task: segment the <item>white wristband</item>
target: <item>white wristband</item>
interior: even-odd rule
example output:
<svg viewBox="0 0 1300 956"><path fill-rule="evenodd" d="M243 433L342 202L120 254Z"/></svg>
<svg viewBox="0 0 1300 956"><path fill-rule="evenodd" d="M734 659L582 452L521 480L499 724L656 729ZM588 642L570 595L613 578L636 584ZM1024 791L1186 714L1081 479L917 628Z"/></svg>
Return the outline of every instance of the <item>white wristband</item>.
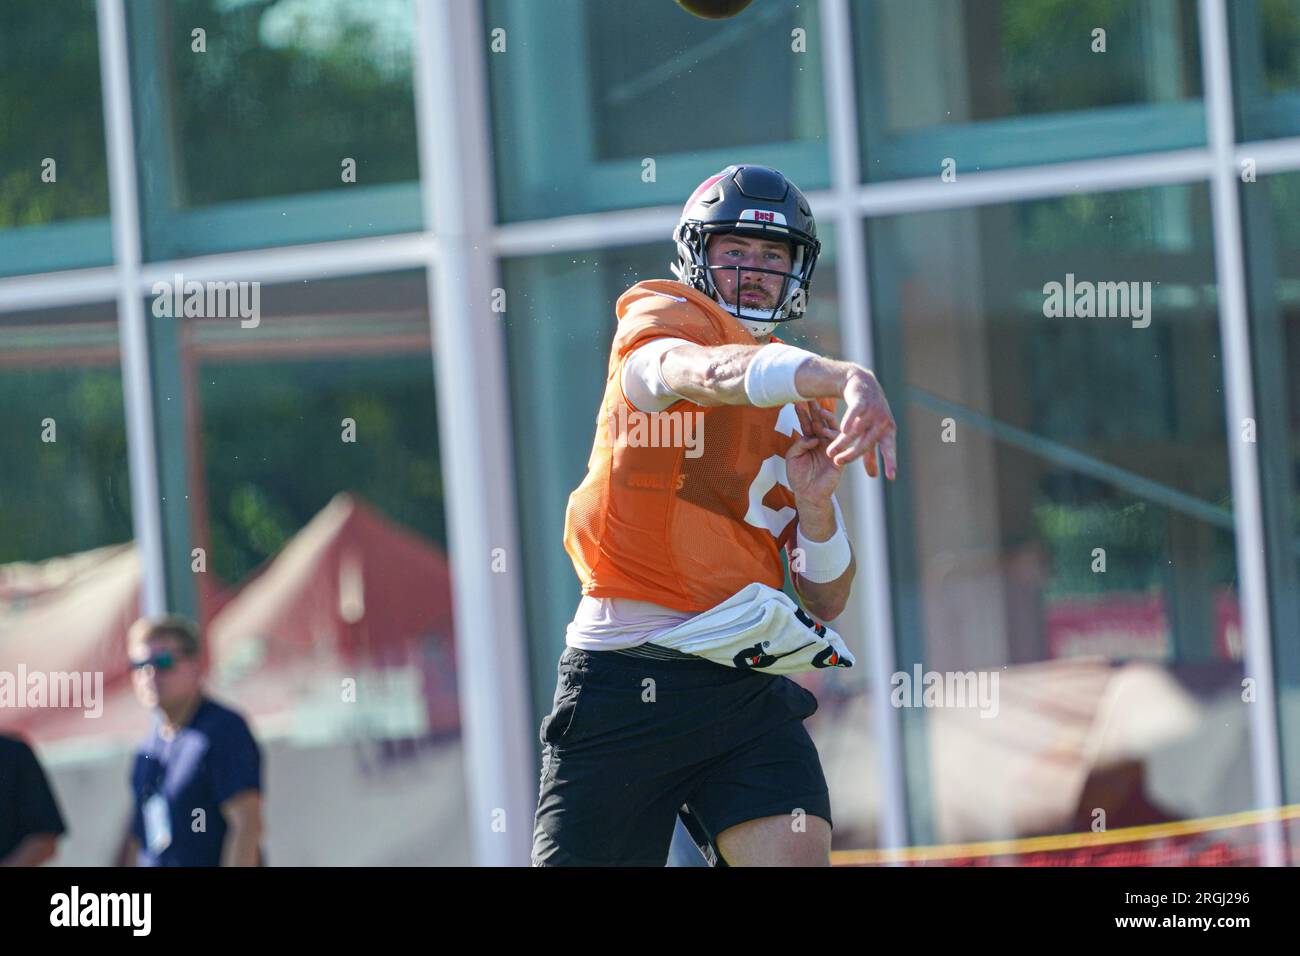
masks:
<svg viewBox="0 0 1300 956"><path fill-rule="evenodd" d="M814 353L782 343L770 343L759 348L747 368L744 383L745 391L751 405L758 407L771 407L806 400L795 388L795 373L805 360L814 357Z"/></svg>
<svg viewBox="0 0 1300 956"><path fill-rule="evenodd" d="M802 552L804 567L799 573L804 579L814 583L827 583L840 577L848 567L852 559L852 552L843 524L842 515L837 501L832 496L832 502L836 523L836 532L825 542L814 542L804 537L801 525L796 528L796 545Z"/></svg>

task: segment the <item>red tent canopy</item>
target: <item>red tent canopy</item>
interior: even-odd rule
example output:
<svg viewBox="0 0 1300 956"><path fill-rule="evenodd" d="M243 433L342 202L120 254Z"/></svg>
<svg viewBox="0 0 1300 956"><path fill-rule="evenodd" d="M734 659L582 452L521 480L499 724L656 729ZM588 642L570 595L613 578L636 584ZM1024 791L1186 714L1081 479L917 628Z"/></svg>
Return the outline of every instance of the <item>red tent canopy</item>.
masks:
<svg viewBox="0 0 1300 956"><path fill-rule="evenodd" d="M307 524L251 583L244 587L213 620L208 632L215 682L233 698L247 701L256 712L283 710L308 688L304 675L352 673L413 667L420 672L430 731L450 730L459 725L456 699L451 587L448 565L437 547L394 523L350 494L339 494Z"/></svg>
<svg viewBox="0 0 1300 956"><path fill-rule="evenodd" d="M242 589L211 622L208 638L214 668L237 668L238 661L249 657L249 644L260 645L255 656L268 666L298 662L326 653L349 665L381 666L406 662L411 645L432 634L451 639L451 591L448 565L436 547L392 523L374 509L348 494L339 494L293 537L257 578Z"/></svg>
<svg viewBox="0 0 1300 956"><path fill-rule="evenodd" d="M0 670L12 675L27 674L77 673L97 675L105 700L129 686L125 638L129 627L139 614L140 564L133 544L126 543L34 563L17 563L0 566ZM92 719L81 709L27 708L25 686L15 707L0 707L0 727L42 739L53 722L63 728L63 735L92 735L102 732L108 711Z"/></svg>
<svg viewBox="0 0 1300 956"><path fill-rule="evenodd" d="M206 608L216 612L206 629L208 660L220 694L257 714L291 709L304 684L294 674L356 672L403 668L418 671L432 731L458 727L449 569L438 547L400 527L349 494L339 494L236 593L217 590L206 575L199 578ZM0 707L0 728L19 731L39 741L64 737L133 735L148 723L130 691L125 634L139 614L141 569L135 545L127 543L36 563L0 564L0 671L102 673L104 706L101 718L88 719L80 709Z"/></svg>

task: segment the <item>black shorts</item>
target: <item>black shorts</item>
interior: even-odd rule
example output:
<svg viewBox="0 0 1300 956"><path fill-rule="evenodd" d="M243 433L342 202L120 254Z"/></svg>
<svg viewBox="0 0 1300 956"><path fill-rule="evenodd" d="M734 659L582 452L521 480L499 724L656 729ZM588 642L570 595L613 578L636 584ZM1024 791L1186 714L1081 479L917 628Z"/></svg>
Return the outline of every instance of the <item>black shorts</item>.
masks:
<svg viewBox="0 0 1300 956"><path fill-rule="evenodd" d="M817 711L816 697L787 677L731 668L698 657L659 661L611 651L590 652L570 647L560 656L553 710L541 723L542 767L532 855L534 866L664 866L679 810L692 835L712 862L717 859L716 834L743 821L799 811L831 821L828 790L816 749L802 722Z"/></svg>

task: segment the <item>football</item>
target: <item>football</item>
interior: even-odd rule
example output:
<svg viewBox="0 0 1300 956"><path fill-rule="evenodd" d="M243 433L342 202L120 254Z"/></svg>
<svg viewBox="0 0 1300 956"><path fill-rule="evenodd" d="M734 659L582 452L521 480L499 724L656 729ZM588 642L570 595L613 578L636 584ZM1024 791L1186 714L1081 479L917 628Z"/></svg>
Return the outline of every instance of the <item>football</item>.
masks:
<svg viewBox="0 0 1300 956"><path fill-rule="evenodd" d="M728 18L736 15L749 6L752 0L676 0L677 4L690 13L700 18L716 20Z"/></svg>

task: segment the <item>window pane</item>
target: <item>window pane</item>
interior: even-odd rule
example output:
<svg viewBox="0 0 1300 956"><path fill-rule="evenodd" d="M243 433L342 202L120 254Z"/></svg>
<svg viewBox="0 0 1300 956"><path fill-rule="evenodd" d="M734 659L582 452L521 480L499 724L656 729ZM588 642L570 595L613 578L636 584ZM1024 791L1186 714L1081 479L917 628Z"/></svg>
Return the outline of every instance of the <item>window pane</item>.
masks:
<svg viewBox="0 0 1300 956"><path fill-rule="evenodd" d="M95 6L93 0L52 0L42 3L0 3L0 201L0 276L109 264L112 258L105 146Z"/></svg>
<svg viewBox="0 0 1300 956"><path fill-rule="evenodd" d="M586 0L486 0L485 32L505 48L487 55L495 135L499 218L517 220L631 207L679 204L705 176L739 160L778 167L808 191L828 183L817 2L766 0L730 21L707 21L690 16L673 2L622 4Z"/></svg>
<svg viewBox="0 0 1300 956"><path fill-rule="evenodd" d="M1248 809L1251 804L1234 539L1226 428L1208 192L1199 184L882 218L868 227L881 378L894 403L901 434L900 482L888 489L900 671L915 687L930 673L973 676L995 690L992 701L913 709L922 687L901 696L914 808L914 843L953 842L1089 830L1094 807L1106 809L1106 828Z"/></svg>
<svg viewBox="0 0 1300 956"><path fill-rule="evenodd" d="M202 253L419 230L421 226L411 58L413 12L409 0L356 4L292 0L276 3L225 3L214 0L146 0L128 4L146 258L158 260Z"/></svg>
<svg viewBox="0 0 1300 956"><path fill-rule="evenodd" d="M425 275L417 272L268 286L260 292L261 317L255 330L221 319L187 320L186 383L194 410L188 490L195 509L193 546L205 548L215 598L207 601L214 685L253 712L277 775L268 797L268 856L279 865L469 864L449 571Z"/></svg>
<svg viewBox="0 0 1300 956"><path fill-rule="evenodd" d="M0 436L0 666L3 682L22 696L0 707L0 732L26 737L42 763L69 831L59 847L60 861L108 865L127 817L129 760L122 749L148 726L148 715L132 700L125 650L125 629L138 614L141 570L132 530L132 510L116 312L110 303L0 315L0 407L5 411Z"/></svg>
<svg viewBox="0 0 1300 956"><path fill-rule="evenodd" d="M1233 43L1232 56L1239 140L1252 140L1296 135L1300 130L1300 0L1238 0L1228 4Z"/></svg>
<svg viewBox="0 0 1300 956"><path fill-rule="evenodd" d="M0 562L39 560L129 541L132 533L122 386L115 308L111 305L93 305L0 315L0 386L6 426L0 433L0 457L6 464L0 475Z"/></svg>
<svg viewBox="0 0 1300 956"><path fill-rule="evenodd" d="M916 0L905 4L879 0L854 0L853 11L864 173L867 180L939 176L950 158L957 173L1191 146L1205 142L1195 0L947 0Z"/></svg>
<svg viewBox="0 0 1300 956"><path fill-rule="evenodd" d="M1262 178L1259 182L1241 186L1246 238L1258 430L1257 438L1265 512L1264 519L1271 598L1275 678L1280 706L1279 722L1283 754L1284 803L1300 801L1300 648L1294 636L1300 632L1300 172Z"/></svg>

